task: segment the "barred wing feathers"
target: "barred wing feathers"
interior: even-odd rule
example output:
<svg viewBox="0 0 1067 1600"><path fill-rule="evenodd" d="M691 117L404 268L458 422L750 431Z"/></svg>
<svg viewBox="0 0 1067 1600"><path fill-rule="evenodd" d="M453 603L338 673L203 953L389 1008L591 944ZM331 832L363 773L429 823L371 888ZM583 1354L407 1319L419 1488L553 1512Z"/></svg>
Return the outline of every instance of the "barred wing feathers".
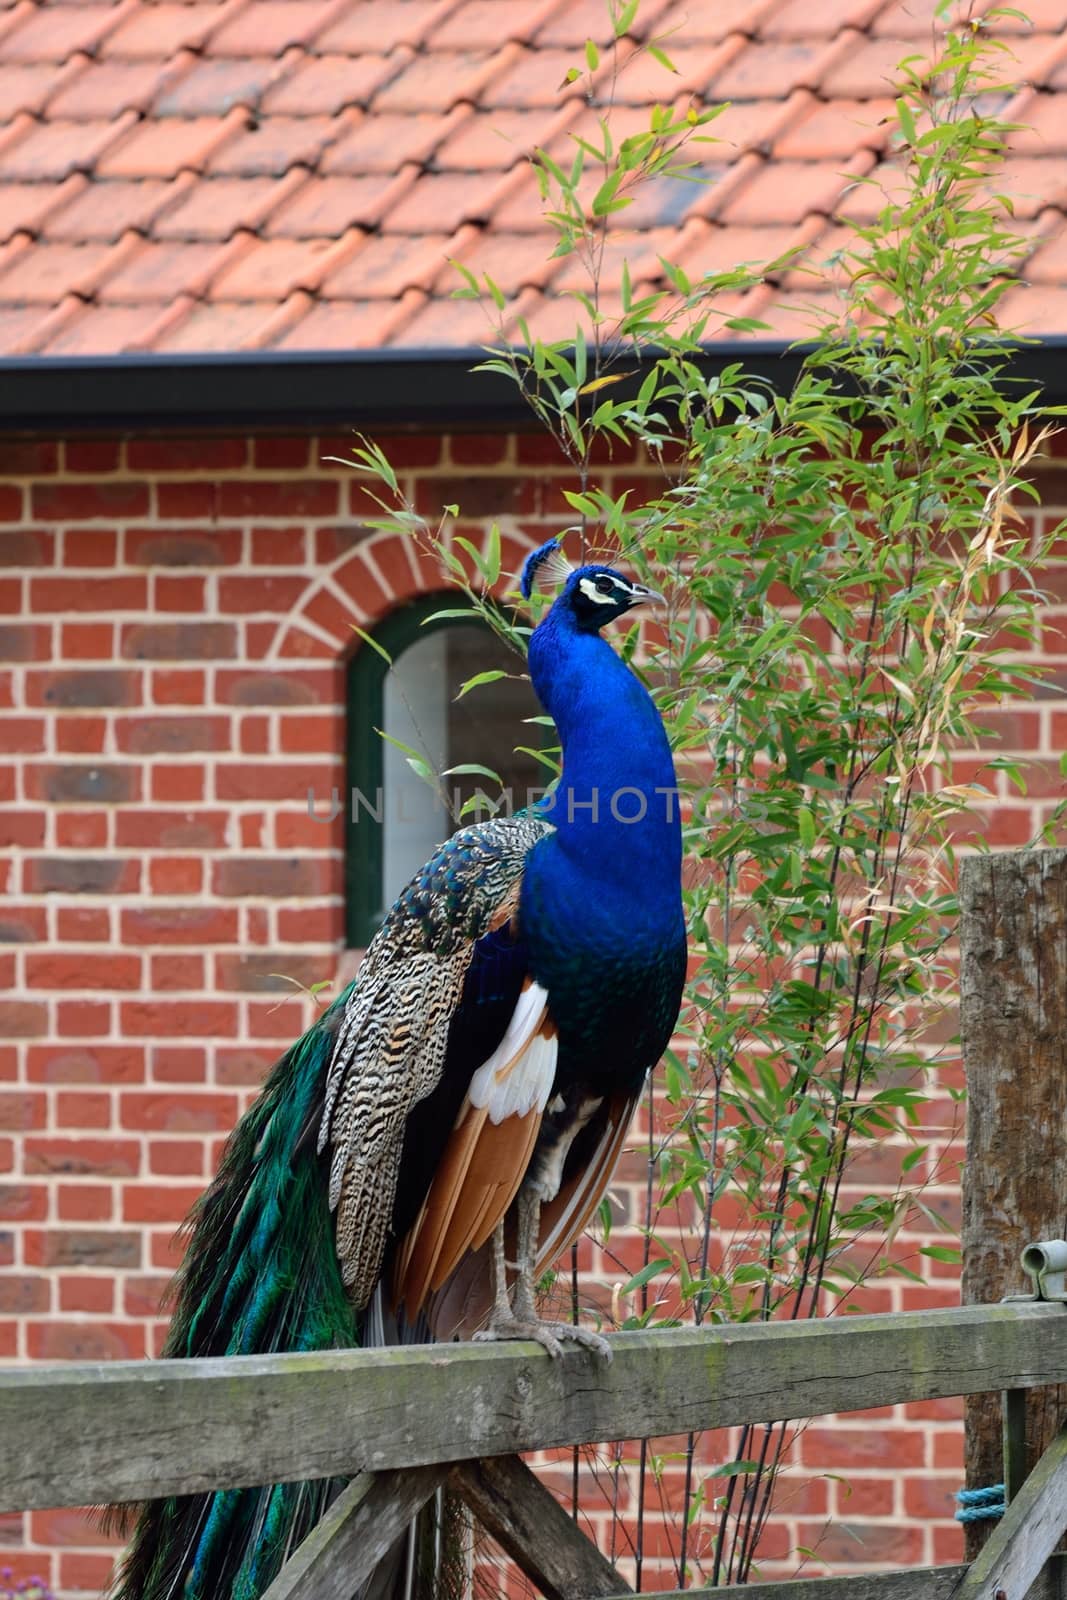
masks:
<svg viewBox="0 0 1067 1600"><path fill-rule="evenodd" d="M343 1018L328 1074L317 1148L330 1151L329 1204L335 1212L335 1244L344 1282L356 1307L365 1308L379 1279L392 1220L409 1113L442 1082L452 1020L459 1006L477 942L513 916L528 852L553 831L551 824L529 816L493 819L461 830L444 844L402 894L369 948ZM454 1178L461 1162L452 1212L479 1144L475 1129L468 1129L462 1149L448 1148ZM473 1220L464 1212L439 1237L440 1246ZM508 1121L529 1124L529 1116Z"/></svg>

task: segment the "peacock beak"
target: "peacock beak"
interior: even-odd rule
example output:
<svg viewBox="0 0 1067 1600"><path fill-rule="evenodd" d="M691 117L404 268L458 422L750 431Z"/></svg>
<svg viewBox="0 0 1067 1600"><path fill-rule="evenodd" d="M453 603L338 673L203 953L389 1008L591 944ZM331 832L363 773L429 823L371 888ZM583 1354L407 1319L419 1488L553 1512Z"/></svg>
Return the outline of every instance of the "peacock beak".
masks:
<svg viewBox="0 0 1067 1600"><path fill-rule="evenodd" d="M652 604L663 606L667 604L665 597L660 593L648 587L638 584L633 584L632 591L631 606L642 604Z"/></svg>

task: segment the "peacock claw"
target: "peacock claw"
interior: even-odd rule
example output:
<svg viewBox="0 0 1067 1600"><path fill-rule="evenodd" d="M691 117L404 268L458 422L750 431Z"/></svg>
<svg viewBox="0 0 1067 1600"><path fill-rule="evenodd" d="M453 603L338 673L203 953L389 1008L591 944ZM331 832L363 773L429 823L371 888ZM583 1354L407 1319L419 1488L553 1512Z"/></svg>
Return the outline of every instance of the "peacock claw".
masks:
<svg viewBox="0 0 1067 1600"><path fill-rule="evenodd" d="M570 1341L592 1352L609 1364L613 1358L611 1346L604 1337L570 1323L546 1322L539 1318L495 1317L486 1329L473 1334L475 1340L484 1342L502 1340L532 1340L540 1344L554 1360L563 1356L563 1341Z"/></svg>

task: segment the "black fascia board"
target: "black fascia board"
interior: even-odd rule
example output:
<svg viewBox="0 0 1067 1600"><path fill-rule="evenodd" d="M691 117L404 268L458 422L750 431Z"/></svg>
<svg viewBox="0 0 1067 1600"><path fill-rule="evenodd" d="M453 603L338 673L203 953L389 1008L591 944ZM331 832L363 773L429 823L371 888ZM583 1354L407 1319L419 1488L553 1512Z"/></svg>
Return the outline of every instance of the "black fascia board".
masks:
<svg viewBox="0 0 1067 1600"><path fill-rule="evenodd" d="M208 429L441 428L456 430L533 426L532 416L515 384L503 375L472 370L487 357L484 348L294 352L252 352L191 354L145 353L72 357L0 357L0 433L96 432ZM707 345L698 359L710 375L736 363L777 390L788 391L799 372L805 347L773 341L748 340ZM1067 404L1067 335L1054 335L1014 349L1005 376L1038 389L1049 406Z"/></svg>

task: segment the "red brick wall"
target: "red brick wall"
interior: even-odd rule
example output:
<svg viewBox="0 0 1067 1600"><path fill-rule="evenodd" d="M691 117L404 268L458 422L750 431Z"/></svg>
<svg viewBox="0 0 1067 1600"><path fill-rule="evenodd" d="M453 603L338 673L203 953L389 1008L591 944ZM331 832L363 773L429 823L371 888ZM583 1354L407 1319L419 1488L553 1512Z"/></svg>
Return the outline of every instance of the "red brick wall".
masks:
<svg viewBox="0 0 1067 1600"><path fill-rule="evenodd" d="M439 584L405 541L361 527L368 506L354 474L322 458L346 453L343 438L0 441L0 843L4 851L0 926L0 1361L140 1357L159 1349L159 1295L175 1262L172 1234L212 1170L222 1141L279 1049L307 1024L310 1005L270 974L286 973L306 984L336 976L342 947L341 829L308 819L306 795L344 788L343 663L353 644L352 622L369 627L398 601ZM953 1559L961 1546L950 1519L960 1455L955 1406L900 1407L883 1427L864 1417L813 1427L799 1447L798 1484L766 1546L769 1572L793 1543L816 1543L828 1514L857 1526L862 1543L835 1528L822 1549L828 1561L865 1565ZM565 509L539 443L520 438L384 440L421 509L459 500L472 518L499 517L512 535L504 565L514 571L524 542L556 528ZM111 1568L109 1547L79 1512L0 1516L0 1564L41 1573L66 1594L98 1589ZM1006 748L1045 757L1044 779L1026 799L1002 786L992 833L997 843L1023 843L1060 787L1052 772L1067 712L1052 697L1005 720ZM879 1308L955 1299L951 1268L928 1287L878 1290ZM952 1104L942 1099L930 1111L935 1156L951 1139ZM649 1532L652 1577L662 1544ZM607 476L633 478L634 465L623 462ZM818 1472L846 1473L852 1491Z"/></svg>

